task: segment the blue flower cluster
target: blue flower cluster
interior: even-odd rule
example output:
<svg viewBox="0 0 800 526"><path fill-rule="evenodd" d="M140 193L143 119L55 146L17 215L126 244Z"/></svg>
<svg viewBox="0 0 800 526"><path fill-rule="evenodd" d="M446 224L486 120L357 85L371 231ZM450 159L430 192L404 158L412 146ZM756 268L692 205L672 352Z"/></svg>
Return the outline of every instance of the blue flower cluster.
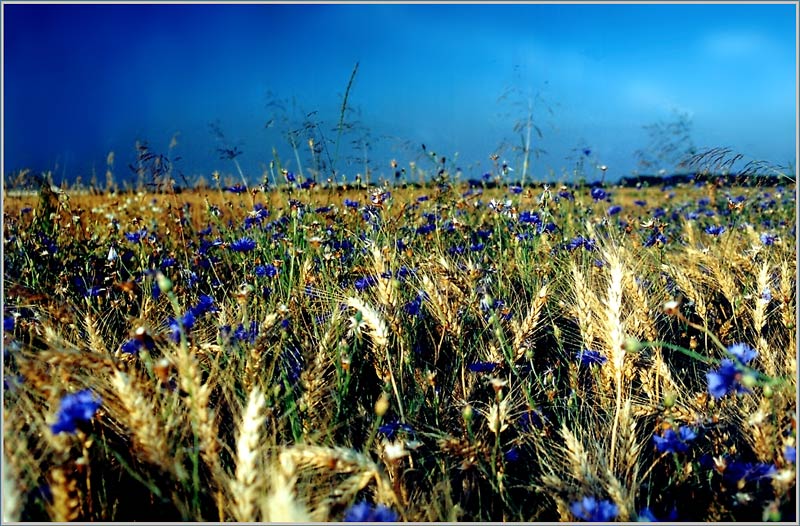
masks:
<svg viewBox="0 0 800 526"><path fill-rule="evenodd" d="M57 434L63 432L72 434L77 430L77 426L82 422L87 422L91 420L102 403L101 399L89 389L86 389L73 394L67 394L62 398L59 410L57 414L57 421L51 427L52 433Z"/></svg>
<svg viewBox="0 0 800 526"><path fill-rule="evenodd" d="M569 241L566 246L566 249L570 251L583 247L586 251L593 251L596 246L596 241L590 238L585 238L582 236L577 236L577 237Z"/></svg>
<svg viewBox="0 0 800 526"><path fill-rule="evenodd" d="M592 188L591 193L592 198L596 201L598 201L606 199L608 195L606 191L603 189L599 187L594 187L596 188Z"/></svg>
<svg viewBox="0 0 800 526"><path fill-rule="evenodd" d="M407 303L404 308L407 313L411 316L420 316L422 304L428 296L425 292L420 291L413 301Z"/></svg>
<svg viewBox="0 0 800 526"><path fill-rule="evenodd" d="M478 373L481 372L492 372L501 365L495 362L475 362L467 366L469 371Z"/></svg>
<svg viewBox="0 0 800 526"><path fill-rule="evenodd" d="M238 252L245 252L252 251L256 246L256 242L251 238L247 237L243 237L232 242L229 246L230 250Z"/></svg>
<svg viewBox="0 0 800 526"><path fill-rule="evenodd" d="M707 373L708 391L713 397L719 399L732 392L742 393L748 391L740 382L745 367L751 360L757 356L757 351L742 343L729 346L728 351L734 358L733 360L729 359L723 359L720 368L715 371L711 371Z"/></svg>
<svg viewBox="0 0 800 526"><path fill-rule="evenodd" d="M389 508L380 504L373 507L365 501L361 501L348 509L345 514L344 519L345 522L397 522L399 518L397 514Z"/></svg>
<svg viewBox="0 0 800 526"><path fill-rule="evenodd" d="M600 365L604 364L608 359L598 351L594 350L585 349L580 351L576 353L576 357L580 362L581 365L585 366Z"/></svg>
<svg viewBox="0 0 800 526"><path fill-rule="evenodd" d="M180 323L175 318L169 317L168 324L170 331L170 339L175 343L180 342L182 330L188 333L193 327L197 319L209 312L215 310L213 297L205 295L201 295L197 305L189 309L180 319Z"/></svg>
<svg viewBox="0 0 800 526"><path fill-rule="evenodd" d="M662 436L654 435L653 440L658 451L664 453L671 453L684 452L688 451L691 442L697 438L697 432L693 429L687 426L681 426L677 433L671 428L666 430Z"/></svg>
<svg viewBox="0 0 800 526"><path fill-rule="evenodd" d="M594 497L585 497L579 501L575 502L570 505L570 511L576 518L590 522L608 522L616 517L618 513L618 509L616 505L607 500L599 501Z"/></svg>
<svg viewBox="0 0 800 526"><path fill-rule="evenodd" d="M398 421L394 421L381 425L377 430L386 436L386 437L391 439L398 431L403 431L407 433L414 433L413 427L408 424L402 423Z"/></svg>

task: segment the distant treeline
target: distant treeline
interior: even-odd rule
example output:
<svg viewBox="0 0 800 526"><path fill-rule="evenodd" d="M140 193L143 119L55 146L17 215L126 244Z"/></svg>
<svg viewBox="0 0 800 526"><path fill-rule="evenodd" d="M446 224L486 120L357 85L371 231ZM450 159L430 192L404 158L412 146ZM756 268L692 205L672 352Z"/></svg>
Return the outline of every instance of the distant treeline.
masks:
<svg viewBox="0 0 800 526"><path fill-rule="evenodd" d="M667 185L714 182L728 186L732 185L752 187L775 186L785 185L789 182L794 182L794 176L778 175L731 174L693 173L693 174L653 175L630 176L621 178L618 184L625 187L648 186Z"/></svg>
<svg viewBox="0 0 800 526"><path fill-rule="evenodd" d="M672 186L680 184L711 183L727 186L735 185L749 187L779 186L795 182L794 176L784 175L723 174L691 173L687 174L625 176L614 182L609 182L610 185L633 188L634 187ZM478 179L468 179L469 187L495 188L499 186L509 186L520 185L520 182L504 181L499 183L493 180L489 181ZM594 186L600 184L600 182L582 181L566 185L571 187ZM553 186L560 183L544 181L534 181L526 186L546 184Z"/></svg>
<svg viewBox="0 0 800 526"><path fill-rule="evenodd" d="M415 188L420 189L436 187L444 184L448 186L466 184L471 188L480 188L491 189L516 186L537 187L545 184L555 187L563 185L574 188L603 185L632 188L637 187L661 187L712 182L720 186L773 187L796 183L794 175L717 174L702 173L625 176L616 181L587 181L582 179L577 182L531 180L522 186L522 182L503 179L481 179L471 178L464 181L443 183L439 181L413 182L409 181L397 182L393 186L404 188ZM123 194L142 190L154 193L180 193L184 191L196 189L210 189L205 183L193 186L145 184L143 188L137 188L128 184L114 189L117 193ZM36 192L46 178L42 176L25 177L13 181L5 181L5 192ZM354 182L348 183L320 184L321 187L337 190L364 189L377 186L377 183ZM93 193L103 193L109 190L91 185L80 184L65 186L61 183L64 190ZM262 185L256 184L249 189L258 189ZM272 188L287 188L283 184Z"/></svg>

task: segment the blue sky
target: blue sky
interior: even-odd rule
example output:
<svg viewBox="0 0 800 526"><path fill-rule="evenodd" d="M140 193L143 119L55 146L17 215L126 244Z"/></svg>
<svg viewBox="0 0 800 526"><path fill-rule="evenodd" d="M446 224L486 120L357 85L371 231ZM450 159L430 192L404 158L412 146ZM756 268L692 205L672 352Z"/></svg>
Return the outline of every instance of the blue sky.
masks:
<svg viewBox="0 0 800 526"><path fill-rule="evenodd" d="M219 157L209 123L218 122L230 146L238 146L243 153L237 158L251 182L259 180L275 149L290 169L298 170L286 133L312 111L332 158L342 98L355 63L360 64L349 96L346 122L356 125L341 138L336 171L350 178L364 171L365 155L375 177L390 175L389 160L432 168L422 156L421 144L453 161L470 178L493 168L489 156L496 152L520 172L520 156L508 145L522 142L514 124L526 118L528 101L533 101L533 118L543 137L533 133L533 147L546 151L531 162L533 179L562 178L573 171L583 148L592 151L583 161L590 178L596 165L606 164L611 179L642 169L635 153L650 143L643 125L673 121L680 112L690 117L693 143L699 148L725 146L751 157L779 164L796 163L796 6L792 4L676 4L361 5L29 5L3 4L4 173L24 168L88 180L93 166L102 177L108 152L115 151L117 177L128 176L136 139L146 141L156 152L165 153L176 132L178 144L170 154L182 157L175 166L189 177L236 171L232 163ZM313 167L305 132L298 134L303 168ZM281 115L269 101L287 102Z"/></svg>

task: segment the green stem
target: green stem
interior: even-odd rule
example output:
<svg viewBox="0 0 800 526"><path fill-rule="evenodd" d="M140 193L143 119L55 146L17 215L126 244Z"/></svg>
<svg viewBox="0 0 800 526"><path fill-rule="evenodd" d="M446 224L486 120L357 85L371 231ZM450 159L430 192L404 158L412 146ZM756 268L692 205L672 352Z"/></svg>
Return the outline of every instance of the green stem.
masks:
<svg viewBox="0 0 800 526"><path fill-rule="evenodd" d="M352 85L358 69L359 64L357 61L356 63L350 77L344 96L340 114L339 122L337 128L337 135L335 151L332 169L334 176L336 175L335 167L338 162L340 140L344 126L344 121L347 102Z"/></svg>

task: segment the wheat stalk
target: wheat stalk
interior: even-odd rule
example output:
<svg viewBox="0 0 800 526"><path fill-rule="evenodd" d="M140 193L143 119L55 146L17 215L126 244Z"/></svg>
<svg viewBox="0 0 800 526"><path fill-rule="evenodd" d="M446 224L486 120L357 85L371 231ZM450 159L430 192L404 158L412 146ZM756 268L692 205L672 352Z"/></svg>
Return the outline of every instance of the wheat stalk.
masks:
<svg viewBox="0 0 800 526"><path fill-rule="evenodd" d="M532 303L526 316L520 324L514 323L512 326L514 334L513 346L515 351L515 360L518 360L525 356L527 350L524 345L527 338L529 338L537 327L541 313L547 301L547 285L543 285L540 289L536 297Z"/></svg>
<svg viewBox="0 0 800 526"><path fill-rule="evenodd" d="M3 452L2 473L2 520L4 523L9 522L16 522L20 520L22 507L22 498L15 475L12 471L6 459L5 451Z"/></svg>
<svg viewBox="0 0 800 526"><path fill-rule="evenodd" d="M58 522L68 522L77 520L80 515L80 497L75 478L68 475L66 470L62 467L54 467L49 471L50 489L52 497L52 501L48 506L48 511L53 521Z"/></svg>
<svg viewBox="0 0 800 526"><path fill-rule="evenodd" d="M795 266L784 260L781 264L780 275L780 289L781 319L785 328L792 330L797 326L796 312L795 303L792 299L796 287L795 274Z"/></svg>
<svg viewBox="0 0 800 526"><path fill-rule="evenodd" d="M605 256L610 277L607 294L604 325L606 344L614 377L616 396L616 408L612 426L610 456L609 460L612 473L617 461L615 453L617 446L617 438L620 422L620 418L623 408L623 393L624 389L623 382L625 378L625 358L627 353L625 346L625 330L622 320L622 298L624 270L621 260L616 253L608 251Z"/></svg>
<svg viewBox="0 0 800 526"><path fill-rule="evenodd" d="M633 311L632 315L633 325L632 329L633 333L640 337L644 337L647 341L655 341L658 337L656 327L651 315L647 297L642 287L636 280L635 276L632 271L626 270L624 277L624 286L627 293L633 304Z"/></svg>
<svg viewBox="0 0 800 526"><path fill-rule="evenodd" d="M577 319L583 341L583 345L585 349L592 349L594 338L596 331L593 316L599 301L586 282L583 274L574 263L570 266L573 279L572 284L575 299L574 312Z"/></svg>
<svg viewBox="0 0 800 526"><path fill-rule="evenodd" d="M336 330L338 326L339 316L337 309L327 331L315 352L311 365L300 373L300 382L303 389L299 405L306 415L303 421L304 430L307 434L315 430L322 429L323 424L322 417L326 409L323 402L330 393L331 386L329 382L329 377L332 366L331 357L336 346L337 334Z"/></svg>
<svg viewBox="0 0 800 526"><path fill-rule="evenodd" d="M405 421L404 409L395 378L391 357L389 353L388 330L386 325L378 312L357 297L349 296L345 303L350 307L360 311L363 316L363 320L370 329L372 345L376 348L374 352L375 356L379 357L381 352L383 353L386 361L389 379L394 391L402 421ZM375 366L377 371L379 371L379 358L376 358Z"/></svg>
<svg viewBox="0 0 800 526"><path fill-rule="evenodd" d="M379 502L390 505L399 505L399 501L392 488L392 484L377 464L362 454L351 449L339 447L328 447L309 445L297 445L284 449L280 455L280 462L282 466L311 466L327 472L346 473L366 473L370 475L366 482L375 481L377 491L376 498Z"/></svg>
<svg viewBox="0 0 800 526"><path fill-rule="evenodd" d="M624 522L628 521L633 510L635 492L630 491L624 486L614 474L610 468L605 471L604 488L613 501L617 506L618 512L617 519Z"/></svg>
<svg viewBox="0 0 800 526"><path fill-rule="evenodd" d="M262 502L261 511L262 520L272 522L294 523L299 522L310 522L311 518L307 509L296 498L294 489L297 481L296 464L292 457L281 454L279 466L273 465L271 469L271 490Z"/></svg>
<svg viewBox="0 0 800 526"><path fill-rule="evenodd" d="M242 380L245 390L251 390L258 377L264 357L265 347L264 340L268 331L276 325L278 320L278 313L271 313L265 317L260 326L258 339L250 351L246 354L244 370L244 375Z"/></svg>
<svg viewBox="0 0 800 526"><path fill-rule="evenodd" d="M377 292L379 303L388 309L392 313L396 307L397 297L397 282L391 277L382 277L387 270L387 263L384 257L383 252L377 245L371 245L371 253L373 260L373 272L377 280Z"/></svg>
<svg viewBox="0 0 800 526"><path fill-rule="evenodd" d="M258 448L260 441L260 433L265 420L263 409L266 403L266 399L263 393L256 387L250 393L247 406L241 421L237 443L237 454L235 480L231 482L231 493L233 497L233 514L236 520L243 522L256 521L256 500L260 485L256 478L258 473L256 468Z"/></svg>
<svg viewBox="0 0 800 526"><path fill-rule="evenodd" d="M95 318L89 313L87 313L84 318L84 323L89 343L89 348L92 352L104 355L108 353L108 351L104 341L97 327Z"/></svg>
<svg viewBox="0 0 800 526"><path fill-rule="evenodd" d="M708 312L704 297L694 286L692 279L675 266L665 265L661 267L671 275L677 285L680 289L694 304L695 311L702 320L706 320Z"/></svg>
<svg viewBox="0 0 800 526"><path fill-rule="evenodd" d="M572 477L579 483L587 487L591 487L598 478L591 457L589 456L582 443L564 424L561 430L561 434L564 440L564 446L567 456L567 462L571 471Z"/></svg>
<svg viewBox="0 0 800 526"><path fill-rule="evenodd" d="M165 431L154 415L152 409L152 396L146 397L138 387L141 383L120 370L111 377L111 383L122 403L124 411L119 416L126 422L128 429L132 431L137 446L143 451L145 460L153 464L169 470L172 465L165 437Z"/></svg>

